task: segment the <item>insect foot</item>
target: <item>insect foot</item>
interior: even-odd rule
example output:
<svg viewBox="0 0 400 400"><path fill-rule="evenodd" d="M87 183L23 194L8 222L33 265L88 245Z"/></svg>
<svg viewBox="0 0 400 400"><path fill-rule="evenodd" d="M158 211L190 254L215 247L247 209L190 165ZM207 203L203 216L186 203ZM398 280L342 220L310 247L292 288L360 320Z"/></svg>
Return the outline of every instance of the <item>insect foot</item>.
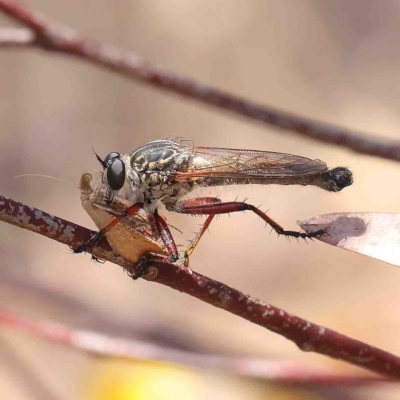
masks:
<svg viewBox="0 0 400 400"><path fill-rule="evenodd" d="M147 253L143 255L142 255L139 260L133 267L132 272L128 275L134 280L136 280L142 277L147 274L149 270L151 265L150 263L151 257L151 253Z"/></svg>
<svg viewBox="0 0 400 400"><path fill-rule="evenodd" d="M140 278L142 278L149 281L153 280L157 277L158 273L158 268L154 265L154 261L161 259L154 253L148 252L141 256L138 262L133 265L132 272L127 273L133 280L137 280ZM168 257L162 257L162 259L168 260Z"/></svg>
<svg viewBox="0 0 400 400"><path fill-rule="evenodd" d="M99 240L100 240L102 236L98 233L94 234L89 240L83 243L77 247L75 248L71 246L70 245L70 249L76 254L80 254L79 253L85 252L90 248L97 244Z"/></svg>

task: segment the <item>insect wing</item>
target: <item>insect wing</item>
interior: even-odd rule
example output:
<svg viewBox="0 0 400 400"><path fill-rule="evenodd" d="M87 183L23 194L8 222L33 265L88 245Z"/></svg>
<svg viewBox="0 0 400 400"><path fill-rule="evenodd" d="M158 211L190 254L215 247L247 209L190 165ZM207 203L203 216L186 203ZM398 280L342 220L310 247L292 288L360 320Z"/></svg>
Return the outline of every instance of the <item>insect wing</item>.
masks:
<svg viewBox="0 0 400 400"><path fill-rule="evenodd" d="M314 160L304 157L289 154L273 152L205 147L195 147L191 149L193 156L193 162L186 172L179 172L176 177L189 178L211 177L220 178L244 179L248 178L261 179L266 178L270 179L303 177L313 175L320 174L327 171L327 165L320 160Z"/></svg>

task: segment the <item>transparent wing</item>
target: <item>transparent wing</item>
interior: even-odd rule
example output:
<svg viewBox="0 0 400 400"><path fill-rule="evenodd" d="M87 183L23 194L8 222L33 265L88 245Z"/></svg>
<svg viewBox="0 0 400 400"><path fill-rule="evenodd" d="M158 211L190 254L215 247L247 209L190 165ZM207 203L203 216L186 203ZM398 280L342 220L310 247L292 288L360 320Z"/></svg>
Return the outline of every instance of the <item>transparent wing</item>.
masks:
<svg viewBox="0 0 400 400"><path fill-rule="evenodd" d="M320 160L314 160L304 157L289 154L263 151L259 151L205 147L192 147L190 150L193 155L193 160L187 171L183 172L178 172L177 177L188 178L197 178L202 177L250 179L303 177L313 175L320 174L327 171L327 165Z"/></svg>

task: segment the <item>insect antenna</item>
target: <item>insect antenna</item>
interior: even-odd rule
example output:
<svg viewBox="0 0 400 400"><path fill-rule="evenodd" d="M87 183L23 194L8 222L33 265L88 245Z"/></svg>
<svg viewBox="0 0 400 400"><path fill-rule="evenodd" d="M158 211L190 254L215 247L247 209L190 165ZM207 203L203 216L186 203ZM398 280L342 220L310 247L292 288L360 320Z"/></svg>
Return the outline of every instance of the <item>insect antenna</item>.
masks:
<svg viewBox="0 0 400 400"><path fill-rule="evenodd" d="M104 170L106 167L106 165L104 161L95 151L93 147L92 146L92 150L96 157L96 158L102 166Z"/></svg>
<svg viewBox="0 0 400 400"><path fill-rule="evenodd" d="M68 185L76 186L71 182L67 181L53 176L41 174L23 174L19 175L13 177L15 178L19 178L32 177L37 177L49 179L55 180L60 182L70 184Z"/></svg>

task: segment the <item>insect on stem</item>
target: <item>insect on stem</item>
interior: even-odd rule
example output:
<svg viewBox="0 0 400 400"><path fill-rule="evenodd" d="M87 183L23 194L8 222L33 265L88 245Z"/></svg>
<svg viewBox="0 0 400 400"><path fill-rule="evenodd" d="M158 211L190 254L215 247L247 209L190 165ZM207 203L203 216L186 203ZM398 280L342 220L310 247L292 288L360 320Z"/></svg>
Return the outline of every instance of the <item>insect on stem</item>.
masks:
<svg viewBox="0 0 400 400"><path fill-rule="evenodd" d="M158 214L158 208L163 205L168 211L195 216L207 216L206 221L184 252L184 263L188 264L188 259L216 215L250 211L256 214L280 236L310 239L326 234L326 230L305 233L285 229L257 207L247 203L247 197L244 201L222 202L218 197L205 197L185 198L188 194L199 188L250 184L269 185L273 184L287 185L315 186L331 192L338 192L353 183L352 172L344 167L329 169L324 162L296 155L266 151L231 149L208 147L196 147L189 141L168 138L149 142L126 154L111 152L103 159L95 153L96 157L104 169L92 180L91 174L83 174L80 185L82 204L100 230L98 234L77 250L93 245L99 237L106 236L110 243L115 249L134 263L138 263L143 255L150 252L169 256L174 262L179 256L176 244L165 220Z"/></svg>

